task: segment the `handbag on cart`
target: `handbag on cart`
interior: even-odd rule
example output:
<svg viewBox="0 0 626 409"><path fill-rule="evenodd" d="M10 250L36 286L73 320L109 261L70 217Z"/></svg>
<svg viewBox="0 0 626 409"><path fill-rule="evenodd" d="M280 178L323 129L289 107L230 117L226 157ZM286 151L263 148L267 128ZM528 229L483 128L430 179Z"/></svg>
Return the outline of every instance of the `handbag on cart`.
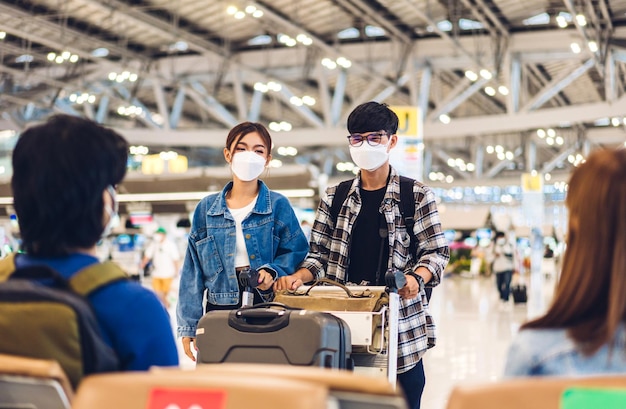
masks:
<svg viewBox="0 0 626 409"><path fill-rule="evenodd" d="M276 293L273 301L294 308L299 308L309 310L330 312L353 324L351 325L353 348L359 349L359 345L368 352L377 353L384 349L383 329L384 325L384 314L389 303L389 296L384 286L369 286L348 287L336 281L327 278L323 278L316 281L311 285L295 291L284 290Z"/></svg>

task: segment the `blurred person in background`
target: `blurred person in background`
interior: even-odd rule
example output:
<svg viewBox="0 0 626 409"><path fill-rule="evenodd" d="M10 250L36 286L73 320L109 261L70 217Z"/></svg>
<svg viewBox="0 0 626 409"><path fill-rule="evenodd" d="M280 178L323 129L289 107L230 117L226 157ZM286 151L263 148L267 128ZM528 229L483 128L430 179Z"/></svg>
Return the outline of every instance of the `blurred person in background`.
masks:
<svg viewBox="0 0 626 409"><path fill-rule="evenodd" d="M252 269L258 272L257 287L254 296L254 304L273 297L272 286L276 279L293 271L308 253L308 243L289 200L281 194L270 190L259 178L271 161L272 140L268 130L260 123L244 122L229 130L223 154L233 173L233 180L226 185L221 192L207 196L200 201L195 210L182 271L177 309L178 331L186 355L195 362L195 357L192 351L197 323L205 312L213 310L235 309L241 307L243 287L238 278L242 271ZM203 309L203 297L206 291L207 301Z"/></svg>
<svg viewBox="0 0 626 409"><path fill-rule="evenodd" d="M570 179L566 202L569 212L567 247L563 256L563 267L552 304L544 315L522 325L520 331L510 347L505 368L505 376L566 376L617 373L626 374L626 149L594 151L573 173Z"/></svg>
<svg viewBox="0 0 626 409"><path fill-rule="evenodd" d="M152 266L150 274L152 287L166 309L169 309L168 295L171 289L173 280L177 276L180 269L180 254L177 245L172 241L167 238L167 232L163 227L159 227L155 232L152 243L146 249L141 265L142 270L150 262Z"/></svg>
<svg viewBox="0 0 626 409"><path fill-rule="evenodd" d="M502 305L508 306L511 289L511 283L515 267L514 266L514 249L512 244L508 241L504 232L498 231L495 236L494 242L491 248L492 270L496 278L496 285L499 295L500 300Z"/></svg>

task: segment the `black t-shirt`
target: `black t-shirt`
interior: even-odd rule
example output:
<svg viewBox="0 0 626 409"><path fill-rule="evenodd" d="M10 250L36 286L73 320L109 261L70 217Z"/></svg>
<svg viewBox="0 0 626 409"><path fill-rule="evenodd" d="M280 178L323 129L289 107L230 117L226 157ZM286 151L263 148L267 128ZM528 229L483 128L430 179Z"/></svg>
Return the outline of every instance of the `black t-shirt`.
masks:
<svg viewBox="0 0 626 409"><path fill-rule="evenodd" d="M365 280L366 284L383 285L389 251L387 233L382 239L379 234L379 227L384 226L386 232L386 224L383 216L379 211L387 186L374 191L360 190L362 205L351 234L349 265L347 271L347 281L356 284L362 284ZM379 265L379 260L382 260L380 273L378 283L376 283L376 275ZM384 240L382 256L380 252L383 239Z"/></svg>

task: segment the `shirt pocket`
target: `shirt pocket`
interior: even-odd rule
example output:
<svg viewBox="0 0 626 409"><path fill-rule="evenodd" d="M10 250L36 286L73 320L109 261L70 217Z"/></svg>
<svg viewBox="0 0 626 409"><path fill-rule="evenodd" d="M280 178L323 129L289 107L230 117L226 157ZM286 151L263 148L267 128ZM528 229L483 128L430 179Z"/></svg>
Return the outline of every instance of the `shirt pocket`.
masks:
<svg viewBox="0 0 626 409"><path fill-rule="evenodd" d="M396 231L394 246L393 251L393 267L403 270L407 265L409 261L410 257L410 236L404 228L401 228Z"/></svg>

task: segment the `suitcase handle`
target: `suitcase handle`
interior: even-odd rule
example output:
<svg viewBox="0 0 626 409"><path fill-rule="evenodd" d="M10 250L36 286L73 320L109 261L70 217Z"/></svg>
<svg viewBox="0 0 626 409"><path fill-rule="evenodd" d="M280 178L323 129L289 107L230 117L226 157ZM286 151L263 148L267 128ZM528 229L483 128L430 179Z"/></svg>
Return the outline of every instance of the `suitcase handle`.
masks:
<svg viewBox="0 0 626 409"><path fill-rule="evenodd" d="M270 303L261 303L253 306L232 311L229 315L228 325L238 331L252 333L264 333L277 331L289 325L289 314L290 310L299 310L299 308L292 308L280 303L268 302ZM280 307L282 310L273 309L269 307Z"/></svg>

